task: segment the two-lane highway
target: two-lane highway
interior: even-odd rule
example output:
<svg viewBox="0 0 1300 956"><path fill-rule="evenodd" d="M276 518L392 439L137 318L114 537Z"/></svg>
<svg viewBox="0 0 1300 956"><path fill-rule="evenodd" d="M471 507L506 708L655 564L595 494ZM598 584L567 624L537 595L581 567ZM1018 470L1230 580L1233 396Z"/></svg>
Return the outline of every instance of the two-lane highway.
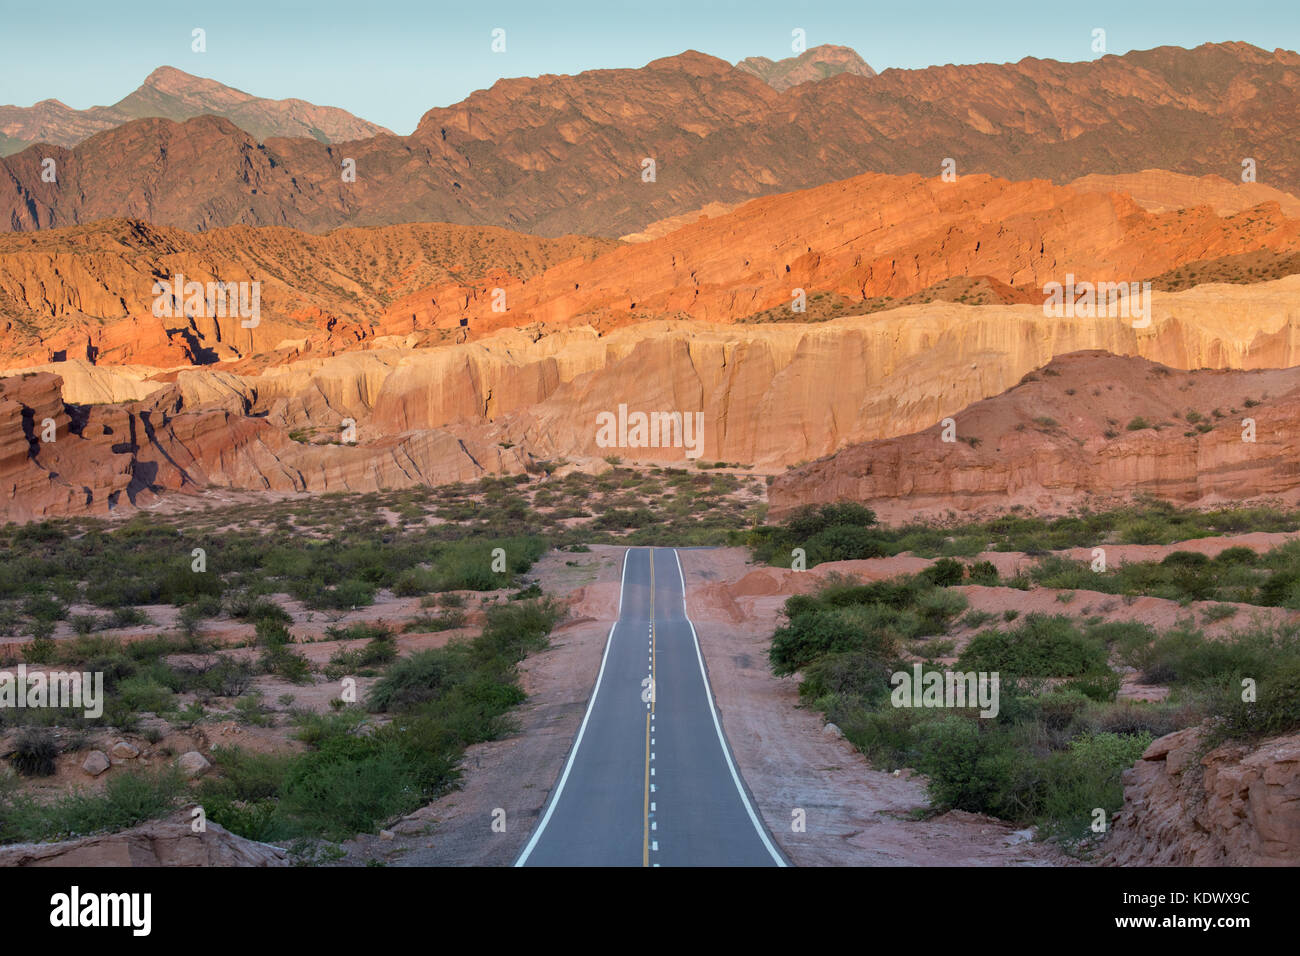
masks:
<svg viewBox="0 0 1300 956"><path fill-rule="evenodd" d="M634 548L625 553L618 620L612 627L586 714L539 823L515 865L520 866L784 866L785 862L754 809L729 750L715 706L697 636L685 610L684 577L676 550L664 548Z"/></svg>

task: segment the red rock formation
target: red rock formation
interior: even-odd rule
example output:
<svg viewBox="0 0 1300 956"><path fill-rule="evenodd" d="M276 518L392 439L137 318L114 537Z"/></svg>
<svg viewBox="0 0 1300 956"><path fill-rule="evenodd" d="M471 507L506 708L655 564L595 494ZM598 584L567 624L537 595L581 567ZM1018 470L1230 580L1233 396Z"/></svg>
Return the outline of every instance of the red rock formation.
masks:
<svg viewBox="0 0 1300 956"><path fill-rule="evenodd" d="M1071 188L1082 191L1125 193L1147 211L1161 212L1209 205L1219 216L1231 216L1267 202L1276 202L1284 214L1292 218L1300 216L1300 198L1260 182L1230 181L1218 175L1190 176L1163 170L1145 170L1139 173L1108 175L1093 174L1079 178L1070 183Z"/></svg>
<svg viewBox="0 0 1300 956"><path fill-rule="evenodd" d="M1276 282L1156 295L1153 326L1140 331L1121 320L1045 319L1038 307L931 304L813 325L709 326L696 323L641 323L601 336L588 327L540 336L511 330L461 344L419 349L389 348L319 358L306 354L279 366L201 368L148 378L149 369L96 367L69 361L0 380L0 500L12 518L106 509L213 486L284 491L370 490L520 471L537 459L567 458L581 466L614 453L629 461L683 461L685 447L609 448L600 443L596 417L626 404L631 411L703 413L702 459L747 462L771 472L845 448L841 456L777 477L770 496L776 510L805 501L857 495L901 510L961 508L1145 491L1180 501L1215 495L1291 494L1299 480L1289 436L1297 371L1181 372L1113 356L1075 356L993 400L1057 352L1089 347L1144 355L1184 367L1264 368L1300 364L1299 318L1276 314L1300 283L1293 277ZM921 432L947 415L958 419L958 437L979 442L947 444ZM1250 398L1258 443L1241 446L1239 418ZM356 421L357 447L334 445L348 417ZM1161 430L1124 430L1134 415L1147 415ZM55 443L39 441L46 417L57 425ZM1207 435L1186 414L1190 408L1214 425Z"/></svg>
<svg viewBox="0 0 1300 956"><path fill-rule="evenodd" d="M389 308L391 300L433 287L456 287L470 279L492 284L533 276L551 265L613 247L611 241L582 238L542 239L498 229L432 224L414 224L363 230L341 230L320 237L279 228L250 229L245 226L193 234L118 219L58 231L0 236L0 368L26 367L44 362L79 358L102 364L147 364L165 368L239 358L284 349L281 359L307 349L345 349L374 336L371 318ZM247 329L241 316L160 318L153 316L154 282L180 275L188 281L259 282L260 322Z"/></svg>
<svg viewBox="0 0 1300 956"><path fill-rule="evenodd" d="M175 367L283 350L277 361L308 352L327 354L387 335L411 345L514 327L590 324L604 331L648 319L679 318L728 323L766 312L788 320L794 290L837 296L847 304L845 314L872 309L882 301L965 296L975 280L993 301L1042 302L1044 283L1075 277L1092 281L1139 281L1206 258L1300 250L1300 220L1286 218L1273 202L1224 218L1205 207L1161 213L1146 212L1124 194L1084 192L1039 181L1016 183L974 175L956 180L870 174L812 189L767 197L641 243L627 245L570 237L552 241L498 230L432 224L340 231L319 237L283 229L228 228L195 234L118 221L41 234L0 236L0 367L24 367L62 358ZM263 324L247 331L238 320L163 320L151 316L154 279L181 273L189 280L261 281Z"/></svg>
<svg viewBox="0 0 1300 956"><path fill-rule="evenodd" d="M943 422L916 433L857 445L777 477L768 490L772 513L779 516L803 504L848 500L866 502L886 515L980 511L1020 504L1038 511L1059 511L1082 504L1103 504L1143 494L1182 504L1211 503L1269 496L1296 501L1300 486L1300 368L1265 371L1177 371L1140 359L1085 351L1059 357L1009 391L952 415L947 441Z"/></svg>
<svg viewBox="0 0 1300 956"><path fill-rule="evenodd" d="M1124 808L1116 815L1102 851L1102 863L1123 866L1300 866L1300 735L1281 736L1252 745L1232 743L1208 749L1203 745L1201 728L1190 728L1155 740L1134 767L1124 773Z"/></svg>

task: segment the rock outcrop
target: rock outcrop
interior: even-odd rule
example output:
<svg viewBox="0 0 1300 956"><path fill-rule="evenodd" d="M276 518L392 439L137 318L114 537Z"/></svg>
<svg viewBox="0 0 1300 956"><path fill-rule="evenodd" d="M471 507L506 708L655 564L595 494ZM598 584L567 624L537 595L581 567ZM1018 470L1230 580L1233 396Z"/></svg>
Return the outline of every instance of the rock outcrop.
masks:
<svg viewBox="0 0 1300 956"><path fill-rule="evenodd" d="M1102 863L1121 866L1300 866L1300 734L1275 737L1254 745L1229 743L1212 749L1202 743L1202 730L1191 728L1155 740L1134 767L1124 773L1125 797L1123 809L1115 816L1101 855Z"/></svg>
<svg viewBox="0 0 1300 956"><path fill-rule="evenodd" d="M1091 351L1060 356L1004 394L976 403L917 433L860 444L776 477L768 490L772 513L780 516L801 505L842 500L864 501L884 515L982 511L1017 505L1055 513L1084 503L1101 506L1144 494L1185 505L1271 497L1296 501L1300 481L1300 368L1247 372L1198 370L1178 371L1142 360Z"/></svg>
<svg viewBox="0 0 1300 956"><path fill-rule="evenodd" d="M290 865L288 854L281 848L240 837L211 821L206 822L204 833L193 832L190 814L181 813L170 819L149 822L117 833L95 835L57 843L19 844L0 847L0 867L191 867L218 866L265 867Z"/></svg>

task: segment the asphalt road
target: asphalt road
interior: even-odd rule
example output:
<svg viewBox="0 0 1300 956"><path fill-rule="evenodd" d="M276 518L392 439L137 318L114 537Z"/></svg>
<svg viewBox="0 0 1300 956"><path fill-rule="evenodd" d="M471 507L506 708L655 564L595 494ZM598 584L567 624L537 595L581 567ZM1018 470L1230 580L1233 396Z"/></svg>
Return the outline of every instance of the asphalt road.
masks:
<svg viewBox="0 0 1300 956"><path fill-rule="evenodd" d="M516 866L781 866L786 864L755 811L726 744L695 633L685 613L683 575L676 551L668 548L632 548L625 555L619 619L612 628L587 712L557 783Z"/></svg>

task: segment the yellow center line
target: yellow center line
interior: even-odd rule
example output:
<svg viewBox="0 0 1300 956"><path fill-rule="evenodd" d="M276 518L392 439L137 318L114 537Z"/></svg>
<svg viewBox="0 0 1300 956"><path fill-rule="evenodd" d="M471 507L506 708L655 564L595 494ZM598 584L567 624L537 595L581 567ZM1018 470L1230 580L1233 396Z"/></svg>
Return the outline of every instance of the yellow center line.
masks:
<svg viewBox="0 0 1300 956"><path fill-rule="evenodd" d="M650 785L651 739L650 735L652 715L654 711L656 692L656 675L657 653L654 620L654 598L655 588L653 547L650 551L650 632L651 657L650 678L650 705L646 715L645 750L644 824L643 847L643 867L649 867L650 839Z"/></svg>

